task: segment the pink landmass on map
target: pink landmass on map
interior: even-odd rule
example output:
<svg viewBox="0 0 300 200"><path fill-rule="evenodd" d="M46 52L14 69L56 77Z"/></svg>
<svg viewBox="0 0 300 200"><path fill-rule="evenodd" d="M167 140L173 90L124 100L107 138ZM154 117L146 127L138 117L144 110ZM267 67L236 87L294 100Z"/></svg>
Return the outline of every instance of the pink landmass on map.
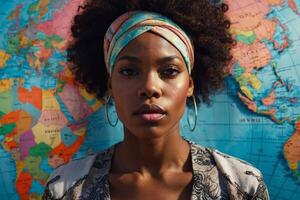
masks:
<svg viewBox="0 0 300 200"><path fill-rule="evenodd" d="M65 4L63 8L53 14L53 19L37 25L37 29L43 32L48 35L58 35L62 38L64 39L68 39L70 35L70 28L72 20L77 11L78 7L78 5L84 1L82 0L70 0L69 2Z"/></svg>
<svg viewBox="0 0 300 200"><path fill-rule="evenodd" d="M288 4L291 9L298 15L299 15L299 13L298 9L294 0L288 0Z"/></svg>
<svg viewBox="0 0 300 200"><path fill-rule="evenodd" d="M270 20L261 20L259 25L254 28L253 27L253 32L254 32L258 41L261 41L263 39L267 39L273 41L273 36L276 30L276 25L277 27L276 21Z"/></svg>
<svg viewBox="0 0 300 200"><path fill-rule="evenodd" d="M262 21L269 10L269 5L265 1L249 0L239 0L241 1L228 0L229 6L230 4L229 9L227 14L230 18L232 24L231 28L237 28L240 30L247 31L251 31L255 28L259 26L260 26L261 21Z"/></svg>
<svg viewBox="0 0 300 200"><path fill-rule="evenodd" d="M79 93L78 88L72 85L66 84L63 89L63 90L59 95L65 105L68 109L69 112L71 113L75 120L82 119L93 113L93 110L89 107L87 103Z"/></svg>
<svg viewBox="0 0 300 200"><path fill-rule="evenodd" d="M86 121L76 124L68 124L68 127L73 131L71 132L75 132L77 130L84 128L88 126L88 122Z"/></svg>
<svg viewBox="0 0 300 200"><path fill-rule="evenodd" d="M246 8L244 9L249 9L246 7L252 7L252 8L256 5L257 5L257 9L254 10L261 10L259 9L265 10L263 9L268 9L272 6L279 6L284 4L285 2L285 0L225 0L225 2L229 4L229 10L230 12L234 12Z"/></svg>
<svg viewBox="0 0 300 200"><path fill-rule="evenodd" d="M29 153L29 149L34 146L36 145L34 138L34 136L31 130L29 131L28 131L24 133L20 136L20 143L19 141L20 147L20 159L23 160L27 157Z"/></svg>
<svg viewBox="0 0 300 200"><path fill-rule="evenodd" d="M225 1L230 4L229 8L228 15L232 23L231 28L235 34L239 34L241 32L252 32L257 37L253 44L248 46L248 45L238 41L238 45L233 49L233 53L234 59L238 61L240 65L249 69L249 72L254 68L259 68L265 66L270 62L271 58L271 54L266 46L263 42L259 42L265 39L270 41L274 44L274 48L280 51L288 47L289 43L288 39L286 34L283 34L283 38L284 40L283 44L279 44L273 37L275 33L277 25L281 27L285 33L285 27L281 24L279 20L275 19L269 19L265 17L271 10L271 6L279 6L285 3L283 0L267 0L263 1L253 0L242 0L238 1L232 0Z"/></svg>
<svg viewBox="0 0 300 200"><path fill-rule="evenodd" d="M46 126L54 125L58 127L59 128L63 128L67 123L68 122L67 119L63 113L59 110L43 110L39 120L39 122L45 125Z"/></svg>
<svg viewBox="0 0 300 200"><path fill-rule="evenodd" d="M232 51L233 56L239 63L242 67L245 67L247 72L250 73L252 72L254 68L258 69L264 66L268 65L271 60L272 56L271 53L265 44L258 41L256 42L255 42L251 45L247 45L241 42L238 42L234 49Z"/></svg>

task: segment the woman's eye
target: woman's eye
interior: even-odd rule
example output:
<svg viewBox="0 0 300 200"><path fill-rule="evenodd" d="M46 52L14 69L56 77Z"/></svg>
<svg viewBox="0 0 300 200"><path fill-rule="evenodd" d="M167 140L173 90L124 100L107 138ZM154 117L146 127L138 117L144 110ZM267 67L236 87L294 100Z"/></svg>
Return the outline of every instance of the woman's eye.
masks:
<svg viewBox="0 0 300 200"><path fill-rule="evenodd" d="M168 67L170 68L167 68L161 71L161 73L160 73L162 77L173 77L180 73L180 72L177 68L173 67Z"/></svg>
<svg viewBox="0 0 300 200"><path fill-rule="evenodd" d="M120 69L119 73L125 76L133 76L138 74L137 70L130 68L122 68L124 69Z"/></svg>

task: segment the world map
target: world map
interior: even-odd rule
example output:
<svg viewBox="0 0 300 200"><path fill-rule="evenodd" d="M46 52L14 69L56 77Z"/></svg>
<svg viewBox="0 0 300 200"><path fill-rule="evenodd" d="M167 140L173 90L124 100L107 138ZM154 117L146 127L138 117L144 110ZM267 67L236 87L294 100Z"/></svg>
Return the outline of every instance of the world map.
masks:
<svg viewBox="0 0 300 200"><path fill-rule="evenodd" d="M1 199L15 200L40 199L48 177L55 167L106 148L123 139L121 122L114 128L110 127L104 117L103 101L95 98L76 83L66 61L66 48L70 39L70 26L72 19L83 0L14 0L8 1L2 0L0 8L0 193ZM300 0L225 0L229 5L228 16L232 23L230 30L237 43L232 51L233 61L229 68L225 91L216 95L211 106L200 105L196 131L190 133L187 122L187 110L181 122L182 135L202 145L214 148L245 160L260 169L268 187L271 199L285 200L300 199L300 55Z"/></svg>

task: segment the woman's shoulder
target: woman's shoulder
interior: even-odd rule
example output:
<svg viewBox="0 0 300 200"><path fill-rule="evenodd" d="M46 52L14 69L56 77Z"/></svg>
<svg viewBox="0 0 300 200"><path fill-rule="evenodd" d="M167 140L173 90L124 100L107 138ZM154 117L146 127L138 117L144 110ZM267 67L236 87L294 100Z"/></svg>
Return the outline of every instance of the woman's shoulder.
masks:
<svg viewBox="0 0 300 200"><path fill-rule="evenodd" d="M225 179L227 183L229 188L231 191L236 190L236 192L241 192L253 197L258 196L268 196L268 192L263 179L263 176L259 169L258 169L249 163L243 160L233 156L224 153L212 148L207 148L195 143L192 143L195 160L193 164L197 166L197 161L200 157L202 161L203 160L207 159L206 163L210 163L211 166L215 166ZM268 197L265 197L261 199L268 199Z"/></svg>
<svg viewBox="0 0 300 200"><path fill-rule="evenodd" d="M84 181L88 176L92 168L101 166L103 168L109 165L103 165L103 161L104 162L110 161L112 155L112 151L113 147L104 150L96 154L92 154L87 156L83 158L73 160L66 164L60 166L53 171L48 179L46 186L45 192L44 196L50 196L56 199L60 199L70 190L75 186L79 184L84 182ZM48 198L43 198L46 199Z"/></svg>

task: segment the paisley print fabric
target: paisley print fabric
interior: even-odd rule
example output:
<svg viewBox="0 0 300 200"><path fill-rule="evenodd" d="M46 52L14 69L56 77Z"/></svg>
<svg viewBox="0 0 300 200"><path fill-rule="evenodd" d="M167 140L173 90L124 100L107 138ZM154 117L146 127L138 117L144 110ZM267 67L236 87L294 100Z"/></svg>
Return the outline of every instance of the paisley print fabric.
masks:
<svg viewBox="0 0 300 200"><path fill-rule="evenodd" d="M246 162L213 149L206 148L192 142L190 142L191 150L193 173L193 185L190 199L193 200L256 200L268 200L269 196L260 171ZM49 178L42 200L110 200L108 176L111 164L111 160L114 152L114 146L107 150L96 155L93 155L83 159L73 161L56 169Z"/></svg>

